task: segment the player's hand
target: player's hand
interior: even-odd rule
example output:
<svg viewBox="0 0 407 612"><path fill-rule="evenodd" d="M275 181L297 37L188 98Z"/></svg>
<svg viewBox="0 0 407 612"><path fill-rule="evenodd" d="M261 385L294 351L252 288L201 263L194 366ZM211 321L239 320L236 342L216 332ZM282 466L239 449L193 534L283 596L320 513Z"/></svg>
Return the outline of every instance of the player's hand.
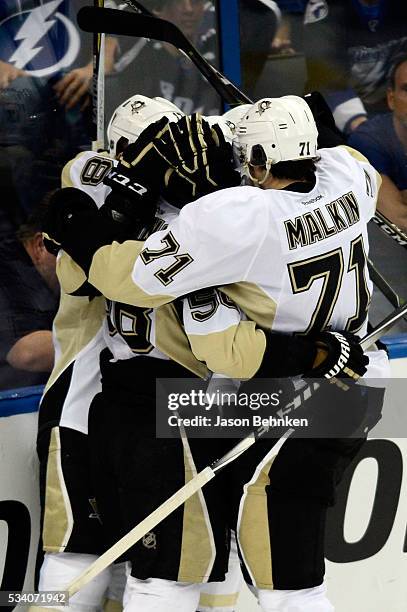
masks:
<svg viewBox="0 0 407 612"><path fill-rule="evenodd" d="M121 155L118 165L109 172L104 181L112 190L101 210L115 221L127 226L129 233L140 235L144 235L154 221L158 199L164 188L166 174L170 169L169 164L155 148L155 140L162 136L168 128L169 120L165 117L150 125L141 133L136 142L129 145Z"/></svg>
<svg viewBox="0 0 407 612"><path fill-rule="evenodd" d="M345 138L341 131L337 128L334 117L331 110L328 105L327 101L321 93L316 91L305 94L304 98L311 110L318 130L318 148L321 148L337 146L345 143Z"/></svg>
<svg viewBox="0 0 407 612"><path fill-rule="evenodd" d="M53 254L57 254L58 250L63 247L63 243L66 237L71 231L71 227L77 224L79 218L82 220L92 220L98 211L97 206L90 196L77 188L70 188L57 189L50 198L48 204L43 223L43 231L44 243L48 251Z"/></svg>
<svg viewBox="0 0 407 612"><path fill-rule="evenodd" d="M350 332L343 331L339 332L335 331L331 332L325 331L316 335L313 339L317 348L317 355L312 368L304 374L304 377L315 378L324 377L328 379L337 378L344 378L351 379L355 381L366 373L369 359L364 353L359 343L359 338Z"/></svg>
<svg viewBox="0 0 407 612"><path fill-rule="evenodd" d="M149 125L139 136L135 142L127 146L121 155L117 167L112 170L104 180L104 183L111 187L116 193L120 193L131 200L133 198L136 205L140 202L140 196L145 196L147 192L158 197L164 187L165 175L170 167L168 162L155 148L155 140L163 135L168 128L169 120L165 117Z"/></svg>
<svg viewBox="0 0 407 612"><path fill-rule="evenodd" d="M98 210L97 205L89 195L76 188L57 189L50 199L46 215L43 224L44 243L47 249L54 254L60 249L65 250L86 274L90 267L94 253L101 247L121 238L120 226Z"/></svg>
<svg viewBox="0 0 407 612"><path fill-rule="evenodd" d="M232 147L225 139L220 127L216 124L212 127L198 114L194 114L190 117L185 116L176 123L169 123L168 128L161 136L156 138L154 145L156 149L168 162L172 169L165 177L165 187L163 195L169 202L179 207L202 196L220 189L240 185L240 176L235 170Z"/></svg>

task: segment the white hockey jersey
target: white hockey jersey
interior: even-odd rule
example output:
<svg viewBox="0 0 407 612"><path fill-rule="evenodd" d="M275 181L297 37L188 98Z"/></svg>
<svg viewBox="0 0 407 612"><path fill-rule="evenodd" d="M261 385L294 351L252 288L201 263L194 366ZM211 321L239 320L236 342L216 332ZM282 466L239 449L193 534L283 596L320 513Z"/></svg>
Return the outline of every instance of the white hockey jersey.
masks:
<svg viewBox="0 0 407 612"><path fill-rule="evenodd" d="M265 348L264 334L234 305L231 299L212 288L184 298L176 309L172 304L155 309L138 307L119 300L106 299L107 309L103 332L104 341L117 361L146 355L161 359L174 359L201 376L206 376L212 371L238 378L250 378L259 367ZM77 187L91 196L98 207L102 206L111 189L101 181L116 162L108 157L90 152L80 154L65 167L63 174L63 186ZM69 292L73 291L71 276L76 266L65 253L58 261L57 271L62 286ZM157 216L163 220L163 226L172 223L178 216L179 210L163 201L160 205Z"/></svg>
<svg viewBox="0 0 407 612"><path fill-rule="evenodd" d="M144 244L137 242L104 246L95 253L89 273L89 281L109 298L145 307L154 307L206 286L219 286L254 321L262 327L278 331L304 333L328 328L349 330L361 335L365 334L372 287L366 264L368 249L367 223L374 213L380 182L380 176L361 154L342 146L319 151L315 187L307 193L284 190L263 190L256 187L237 187L210 195L184 207L177 218L165 229L150 236Z"/></svg>

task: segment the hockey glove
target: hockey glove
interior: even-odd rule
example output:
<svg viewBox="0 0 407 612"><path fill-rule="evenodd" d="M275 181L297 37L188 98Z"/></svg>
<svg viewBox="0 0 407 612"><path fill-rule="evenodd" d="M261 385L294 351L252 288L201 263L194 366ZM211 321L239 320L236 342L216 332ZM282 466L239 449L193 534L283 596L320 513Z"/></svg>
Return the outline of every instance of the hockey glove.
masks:
<svg viewBox="0 0 407 612"><path fill-rule="evenodd" d="M101 247L121 238L120 226L105 215L101 214L92 198L81 190L74 188L64 188L56 191L50 199L49 206L43 225L44 237L44 243L47 249L54 254L61 248L68 253L77 264L87 273L90 267L94 253Z"/></svg>
<svg viewBox="0 0 407 612"><path fill-rule="evenodd" d="M314 91L305 95L304 98L311 110L318 130L318 148L325 148L337 146L345 143L345 139L343 135L337 127L331 110L322 94L318 91Z"/></svg>
<svg viewBox="0 0 407 612"><path fill-rule="evenodd" d="M150 227L154 220L157 202L160 194L163 191L165 176L169 169L169 164L158 152L154 145L155 139L163 135L168 128L168 119L165 117L150 125L141 133L136 142L129 145L124 151L116 168L112 169L104 180L104 183L111 187L112 191L108 196L102 208L104 213L115 221L128 226L128 231L137 234Z"/></svg>
<svg viewBox="0 0 407 612"><path fill-rule="evenodd" d="M187 203L205 195L224 188L240 185L240 174L235 170L232 147L225 139L220 127L216 124L212 127L198 114L194 114L190 117L185 116L176 123L170 123L166 132L155 140L155 149L166 159L173 170L166 175L165 180L164 198L172 204L180 208Z"/></svg>
<svg viewBox="0 0 407 612"><path fill-rule="evenodd" d="M164 117L158 121L149 125L139 136L135 142L127 146L121 155L117 167L110 172L104 180L105 183L118 193L122 194L130 199L134 197L136 205L140 194L144 195L146 191L153 192L157 195L163 189L165 173L170 169L168 162L156 149L154 145L155 139L161 137L167 131L169 123L168 118Z"/></svg>
<svg viewBox="0 0 407 612"><path fill-rule="evenodd" d="M328 379L337 378L349 378L356 381L366 373L369 359L364 353L359 343L358 337L351 333L345 331L339 332L335 331L331 332L325 331L316 335L313 339L321 357L320 360L317 356L312 368L303 374L303 377L317 378L324 377Z"/></svg>
<svg viewBox="0 0 407 612"><path fill-rule="evenodd" d="M260 369L256 372L256 377L287 377L301 375L305 378L320 378L345 377L356 380L366 372L368 361L368 357L363 352L358 342L358 338L349 332L322 332L316 336L310 336L290 335L266 331L266 348Z"/></svg>
<svg viewBox="0 0 407 612"><path fill-rule="evenodd" d="M92 198L82 191L75 188L69 188L57 189L49 199L47 209L44 215L43 224L43 233L44 245L50 253L56 255L61 248L66 236L70 231L70 227L78 215L83 219L92 219L97 213L97 207Z"/></svg>

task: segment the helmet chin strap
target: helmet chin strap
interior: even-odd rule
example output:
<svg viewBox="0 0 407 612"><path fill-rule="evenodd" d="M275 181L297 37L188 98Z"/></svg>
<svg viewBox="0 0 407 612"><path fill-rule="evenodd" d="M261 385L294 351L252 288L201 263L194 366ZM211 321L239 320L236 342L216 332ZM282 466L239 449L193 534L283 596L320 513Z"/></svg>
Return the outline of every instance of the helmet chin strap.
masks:
<svg viewBox="0 0 407 612"><path fill-rule="evenodd" d="M266 170L262 179L259 179L253 176L250 169L251 165L253 167L249 162L246 163L247 171L248 175L254 184L260 186L264 184L268 178L269 177L271 165L272 165L270 160L267 160L266 165Z"/></svg>

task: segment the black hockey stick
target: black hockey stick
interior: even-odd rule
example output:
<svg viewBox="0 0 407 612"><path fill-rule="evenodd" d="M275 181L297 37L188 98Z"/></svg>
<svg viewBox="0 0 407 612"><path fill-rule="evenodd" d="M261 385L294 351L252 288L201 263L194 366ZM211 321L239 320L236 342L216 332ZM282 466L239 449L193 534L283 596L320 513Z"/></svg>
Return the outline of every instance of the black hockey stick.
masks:
<svg viewBox="0 0 407 612"><path fill-rule="evenodd" d="M136 0L124 0L124 3L137 12L151 17L155 17L154 13L152 12L141 4L141 3Z"/></svg>
<svg viewBox="0 0 407 612"><path fill-rule="evenodd" d="M392 222L382 213L376 210L373 220L380 228L380 229L394 240L398 244L406 249L407 249L407 234L404 232L396 225Z"/></svg>
<svg viewBox="0 0 407 612"><path fill-rule="evenodd" d="M82 8L78 14L78 23L83 30L90 32L101 31L112 34L133 36L153 39L170 43L188 56L227 104L235 105L252 103L251 99L206 60L175 25L170 22L156 17L137 0L125 0L126 3L139 13L135 14L109 9L100 9L89 7ZM381 213L377 210L373 221L388 235L399 244L407 249L407 235Z"/></svg>
<svg viewBox="0 0 407 612"><path fill-rule="evenodd" d="M239 457L261 437L269 431L269 427L262 426L244 438L222 457L206 467L175 493L167 500L104 553L81 574L77 577L65 588L60 590L67 591L72 596L137 542L163 520L184 503L207 483L215 477L216 473ZM400 318L407 313L407 303L394 311L387 317L371 332L360 341L361 349L366 350L397 322ZM315 390L320 387L318 383L311 383L294 398L294 403L297 397L301 396L301 404L312 395ZM277 452L288 437L293 433L294 429L288 429L273 448ZM290 411L298 407L291 401L287 408L293 405Z"/></svg>
<svg viewBox="0 0 407 612"><path fill-rule="evenodd" d="M178 27L168 21L147 15L126 12L108 8L104 9L93 7L83 7L78 14L78 23L81 29L87 32L103 32L107 34L147 38L170 43L187 55L223 99L228 103L232 105L251 103L250 99L242 92L236 86L205 59L185 36Z"/></svg>
<svg viewBox="0 0 407 612"><path fill-rule="evenodd" d="M370 259L367 259L367 262L370 278L374 284L386 298L394 308L398 307L403 303L399 296L383 276L374 266Z"/></svg>

